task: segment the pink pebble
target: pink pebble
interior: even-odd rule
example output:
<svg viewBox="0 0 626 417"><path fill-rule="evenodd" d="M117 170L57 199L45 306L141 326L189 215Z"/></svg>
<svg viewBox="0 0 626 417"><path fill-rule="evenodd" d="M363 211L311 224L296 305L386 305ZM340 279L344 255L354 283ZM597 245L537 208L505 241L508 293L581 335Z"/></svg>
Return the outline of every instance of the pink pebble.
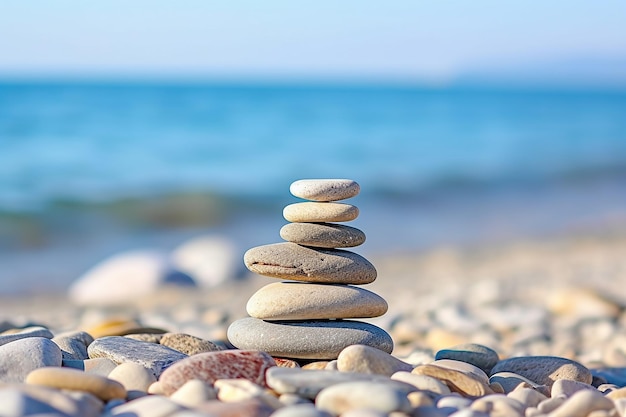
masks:
<svg viewBox="0 0 626 417"><path fill-rule="evenodd" d="M247 379L261 386L265 386L265 371L276 364L273 358L265 352L253 350L225 350L196 354L175 363L163 372L159 380L165 394L170 395L183 385L187 380L198 379L212 384L219 379L242 378Z"/></svg>

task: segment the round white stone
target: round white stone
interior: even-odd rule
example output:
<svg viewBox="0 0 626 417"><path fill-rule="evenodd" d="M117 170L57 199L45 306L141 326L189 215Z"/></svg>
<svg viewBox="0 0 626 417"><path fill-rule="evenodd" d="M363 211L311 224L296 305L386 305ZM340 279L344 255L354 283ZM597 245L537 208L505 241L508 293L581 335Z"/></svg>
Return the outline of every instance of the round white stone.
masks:
<svg viewBox="0 0 626 417"><path fill-rule="evenodd" d="M315 201L335 201L347 199L356 196L360 191L360 185L353 180L347 179L307 179L305 180L298 180L291 184L290 188L290 192L295 196L303 199Z"/></svg>

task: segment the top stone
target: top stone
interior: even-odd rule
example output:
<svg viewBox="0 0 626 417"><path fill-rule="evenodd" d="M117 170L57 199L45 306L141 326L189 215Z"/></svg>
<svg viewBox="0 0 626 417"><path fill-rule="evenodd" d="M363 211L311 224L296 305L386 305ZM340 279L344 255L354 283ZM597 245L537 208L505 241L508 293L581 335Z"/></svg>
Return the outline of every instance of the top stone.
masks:
<svg viewBox="0 0 626 417"><path fill-rule="evenodd" d="M350 198L359 194L360 190L359 184L352 180L348 179L309 179L307 180L299 180L292 183L290 187L291 194L297 197L308 200L320 202L338 201Z"/></svg>

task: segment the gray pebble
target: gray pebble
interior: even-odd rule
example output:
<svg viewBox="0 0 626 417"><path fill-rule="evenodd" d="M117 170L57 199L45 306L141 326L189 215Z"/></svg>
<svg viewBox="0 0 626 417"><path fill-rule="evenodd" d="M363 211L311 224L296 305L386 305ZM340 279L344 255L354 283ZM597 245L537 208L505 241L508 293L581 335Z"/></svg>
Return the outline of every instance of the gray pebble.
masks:
<svg viewBox="0 0 626 417"><path fill-rule="evenodd" d="M590 384L592 381L592 376L590 370L577 362L563 357L547 356L528 356L524 357L515 357L503 360L497 363L492 370L492 374L503 372L513 372L523 376L537 383L551 387L554 382L559 379L567 379L574 380Z"/></svg>
<svg viewBox="0 0 626 417"><path fill-rule="evenodd" d="M341 414L352 409L361 408L365 408L379 411L385 413L390 413L394 411L410 412L412 408L405 392L397 389L393 386L387 383L380 383L368 381L357 381L337 384L323 389L316 398L316 406L321 409L336 415Z"/></svg>
<svg viewBox="0 0 626 417"><path fill-rule="evenodd" d="M42 367L49 366L56 366L60 367L62 363L62 356L60 348L49 339L40 337L30 337L21 339L0 346L0 382L15 383L21 383L32 370Z"/></svg>
<svg viewBox="0 0 626 417"><path fill-rule="evenodd" d="M50 330L44 327L40 326L31 326L33 327L28 327L15 332L6 333L0 334L0 346L18 340L31 337L41 337L50 339L54 336Z"/></svg>
<svg viewBox="0 0 626 417"><path fill-rule="evenodd" d="M438 351L435 357L436 360L443 359L449 359L461 361L469 363L483 370L487 374L489 374L491 370L499 360L498 354L492 349L482 345L471 343L458 345Z"/></svg>
<svg viewBox="0 0 626 417"><path fill-rule="evenodd" d="M335 201L347 199L356 196L360 191L360 187L358 183L353 180L347 179L304 179L293 182L290 186L290 191L292 195L303 199L317 201Z"/></svg>
<svg viewBox="0 0 626 417"><path fill-rule="evenodd" d="M88 359L87 346L93 342L93 337L84 331L74 331L71 332L60 334L51 339L54 343L58 345L62 352L63 360L83 360Z"/></svg>
<svg viewBox="0 0 626 417"><path fill-rule="evenodd" d="M365 374L324 370L309 370L298 368L287 368L273 367L268 369L265 375L267 384L271 388L279 394L295 394L304 398L315 399L319 392L323 389L330 386L341 383L359 381L370 381L391 384L395 389L404 391L406 394L416 390L415 386L399 381L395 381L383 376L374 374Z"/></svg>
<svg viewBox="0 0 626 417"><path fill-rule="evenodd" d="M328 223L289 223L280 228L280 237L287 241L301 245L324 248L340 248L355 247L364 243L366 239L365 234L360 230L356 228L344 225Z"/></svg>
<svg viewBox="0 0 626 417"><path fill-rule="evenodd" d="M329 412L324 411L317 408L311 402L306 404L298 404L286 406L275 411L270 417L333 417Z"/></svg>
<svg viewBox="0 0 626 417"><path fill-rule="evenodd" d="M338 249L316 249L302 246L288 242L259 246L248 250L244 255L244 263L250 271L262 275L277 278L311 282L347 284L367 284L372 282L376 279L377 273L375 268L368 260L357 254L349 251Z"/></svg>
<svg viewBox="0 0 626 417"><path fill-rule="evenodd" d="M137 341L129 338L118 336L110 336L97 339L88 347L89 358L107 358L118 364L125 362L135 362L151 370L157 378L158 378L163 371L176 361L186 358L188 356L168 347L146 342Z"/></svg>
<svg viewBox="0 0 626 417"><path fill-rule="evenodd" d="M323 320L300 322L269 322L250 317L235 321L228 329L228 340L239 349L253 349L265 351L273 356L304 359L335 359L345 347L356 344L368 345L389 353L393 350L393 342L390 336L383 330L371 324L362 322L346 320L328 321Z"/></svg>

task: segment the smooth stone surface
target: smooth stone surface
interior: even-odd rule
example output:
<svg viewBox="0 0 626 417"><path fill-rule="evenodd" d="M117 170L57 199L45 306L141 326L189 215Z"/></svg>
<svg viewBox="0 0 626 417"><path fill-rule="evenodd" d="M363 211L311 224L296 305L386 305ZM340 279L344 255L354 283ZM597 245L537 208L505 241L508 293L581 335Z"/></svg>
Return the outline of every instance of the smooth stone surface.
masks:
<svg viewBox="0 0 626 417"><path fill-rule="evenodd" d="M21 416L54 417L68 416L77 417L95 417L99 416L102 408L102 402L87 394L83 396L70 396L57 390L44 387L26 385L3 386L0 390L0 415L3 417L23 417Z"/></svg>
<svg viewBox="0 0 626 417"><path fill-rule="evenodd" d="M220 350L220 348L210 341L191 335L182 333L165 333L160 340L160 344L183 353L190 356L195 354Z"/></svg>
<svg viewBox="0 0 626 417"><path fill-rule="evenodd" d="M283 368L275 367L267 370L266 375L266 381L268 386L279 394L293 394L310 399L315 399L319 392L323 389L333 385L347 382L362 381L368 381L388 384L392 385L395 389L400 390L407 394L416 390L415 386L399 381L393 380L387 377L375 374L366 374L343 372L328 370L310 370L299 368Z"/></svg>
<svg viewBox="0 0 626 417"><path fill-rule="evenodd" d="M608 383L614 384L620 387L626 387L626 368L618 367L602 367L598 368L591 369L592 375L595 377L601 377Z"/></svg>
<svg viewBox="0 0 626 417"><path fill-rule="evenodd" d="M344 225L325 223L290 223L283 226L279 232L280 236L285 240L294 243L307 246L326 248L340 248L355 247L364 243L366 239L365 233L356 228Z"/></svg>
<svg viewBox="0 0 626 417"><path fill-rule="evenodd" d="M315 402L317 407L322 410L328 411L332 414L339 415L356 408L362 408L374 410L386 413L390 413L394 411L406 412L410 412L412 408L410 403L407 397L407 393L396 389L392 386L388 384L368 381L356 381L337 384L323 389L316 398Z"/></svg>
<svg viewBox="0 0 626 417"><path fill-rule="evenodd" d="M330 201L335 201L347 199L358 195L360 191L360 187L358 183L353 180L347 179L304 179L293 182L290 186L290 193L296 197L308 200L321 202Z"/></svg>
<svg viewBox="0 0 626 417"><path fill-rule="evenodd" d="M401 381L412 385L421 391L428 391L437 395L446 395L451 393L451 392L447 385L438 379L424 375L412 374L414 373L403 371L399 371L391 375L391 379Z"/></svg>
<svg viewBox="0 0 626 417"><path fill-rule="evenodd" d="M173 250L170 257L174 268L192 277L200 287L211 288L236 278L240 275L242 269L240 265L240 253L233 241L226 236L212 235L206 235L193 238L185 242Z"/></svg>
<svg viewBox="0 0 626 417"><path fill-rule="evenodd" d="M491 417L524 417L526 406L517 400L501 394L492 394L477 399L470 405L470 409L476 411L485 413Z"/></svg>
<svg viewBox="0 0 626 417"><path fill-rule="evenodd" d="M260 246L248 250L244 255L244 262L248 269L255 273L275 278L322 283L355 284L367 284L373 282L376 278L377 273L375 267L363 257L355 253L339 249L314 249L288 242Z"/></svg>
<svg viewBox="0 0 626 417"><path fill-rule="evenodd" d="M186 407L194 407L208 400L213 400L217 398L217 392L211 385L203 381L196 379L191 379L186 382L179 388L175 392L171 394L169 398L177 403Z"/></svg>
<svg viewBox="0 0 626 417"><path fill-rule="evenodd" d="M119 382L100 376L86 373L72 368L52 367L44 367L32 371L28 375L25 382L29 384L40 385L60 389L82 391L90 393L104 401L108 401L117 398L126 398L126 390Z"/></svg>
<svg viewBox="0 0 626 417"><path fill-rule="evenodd" d="M411 372L418 375L423 375L432 377L444 382L449 387L451 391L456 392L467 397L479 397L494 393L490 387L480 379L470 374L462 372L458 370L445 368L434 365L427 364L418 366Z"/></svg>
<svg viewBox="0 0 626 417"><path fill-rule="evenodd" d="M281 282L266 285L253 294L246 306L247 312L250 316L266 320L308 320L319 319L368 318L381 316L386 312L388 307L386 302L383 298L372 292L355 286L332 284L319 284L296 282Z"/></svg>
<svg viewBox="0 0 626 417"><path fill-rule="evenodd" d="M515 399L528 407L537 407L539 403L546 400L548 397L543 394L535 389L531 388L527 388L522 385L520 385L515 389L506 395L509 397Z"/></svg>
<svg viewBox="0 0 626 417"><path fill-rule="evenodd" d="M220 401L227 402L236 402L254 398L258 399L262 402L275 409L283 408L283 404L279 400L271 391L249 380L241 378L236 378L234 379L219 379L214 382L214 386L217 391L217 396Z"/></svg>
<svg viewBox="0 0 626 417"><path fill-rule="evenodd" d="M576 381L564 379L559 379L553 383L551 390L551 397L563 396L568 397L572 396L576 392L582 390L587 390L598 391L595 387L591 385Z"/></svg>
<svg viewBox="0 0 626 417"><path fill-rule="evenodd" d="M14 341L30 337L41 337L51 339L53 336L52 332L48 329L44 327L38 326L33 326L22 329L15 329L15 331L6 331L0 334L0 346L1 346Z"/></svg>
<svg viewBox="0 0 626 417"><path fill-rule="evenodd" d="M390 376L399 371L411 371L413 366L398 359L390 354L369 346L360 345L352 345L347 347L341 351L337 359L337 370L344 372L348 372L369 373Z"/></svg>
<svg viewBox="0 0 626 417"><path fill-rule="evenodd" d="M598 410L610 410L614 408L613 402L597 391L585 390L580 390L567 399L564 403L549 414L550 417L584 417L593 411Z"/></svg>
<svg viewBox="0 0 626 417"><path fill-rule="evenodd" d="M157 395L152 395L136 399L117 406L112 408L104 417L112 416L127 417L168 417L174 414L175 412L184 410L184 407L165 397Z"/></svg>
<svg viewBox="0 0 626 417"><path fill-rule="evenodd" d="M490 348L479 344L471 343L467 343L440 350L436 353L435 358L436 360L443 359L451 359L466 362L478 367L488 375L499 359L497 352Z"/></svg>
<svg viewBox="0 0 626 417"><path fill-rule="evenodd" d="M48 338L36 337L30 337L19 339L0 346L0 382L13 383L20 383L24 381L29 373L38 368L49 366L61 367L62 363L62 354L60 348Z"/></svg>
<svg viewBox="0 0 626 417"><path fill-rule="evenodd" d="M88 351L90 358L107 358L118 364L125 362L133 362L150 369L158 379L162 372L172 364L188 356L168 347L146 342L137 341L129 338L118 336L111 336L97 339L88 347Z"/></svg>
<svg viewBox="0 0 626 417"><path fill-rule="evenodd" d="M205 402L196 407L202 417L246 417L250 416L259 417L269 417L276 410L257 398L250 399L236 402L225 402L214 400Z"/></svg>
<svg viewBox="0 0 626 417"><path fill-rule="evenodd" d="M83 360L88 359L87 346L93 342L94 340L92 336L86 332L82 331L74 331L65 333L56 336L51 339L61 350L63 360Z"/></svg>
<svg viewBox="0 0 626 417"><path fill-rule="evenodd" d="M118 365L109 373L108 378L118 382L128 391L138 391L147 393L150 385L157 381L157 380L152 371L139 364L132 362L125 362Z"/></svg>
<svg viewBox="0 0 626 417"><path fill-rule="evenodd" d="M321 390L332 385L356 381L367 381L390 384L396 389L400 390L407 394L416 390L414 386L401 381L395 381L384 376L375 374L364 374L349 372L344 372L325 370L314 370L298 368L281 368L275 367L267 370L265 377L268 387L280 394L293 394L313 400Z"/></svg>
<svg viewBox="0 0 626 417"><path fill-rule="evenodd" d="M492 370L492 374L503 372L512 372L523 376L539 384L551 387L554 382L559 379L568 379L590 384L592 380L591 372L585 367L579 363L572 360L560 357L548 356L528 356L524 357L516 357L503 360L497 363Z"/></svg>
<svg viewBox="0 0 626 417"><path fill-rule="evenodd" d="M292 222L322 223L329 222L346 222L354 220L359 216L359 209L353 205L343 203L323 202L302 202L288 205L283 209L283 216L287 221Z"/></svg>
<svg viewBox="0 0 626 417"><path fill-rule="evenodd" d="M478 379L484 383L488 385L489 383L489 378L486 373L479 368L469 363L461 361L449 359L442 359L436 360L430 364L433 365L455 370L468 374Z"/></svg>
<svg viewBox="0 0 626 417"><path fill-rule="evenodd" d="M194 281L188 276L178 271L173 270L166 255L157 251L128 251L113 256L102 261L93 267L72 283L68 291L68 295L73 302L80 305L101 305L125 303L134 301L138 298L152 293L166 285L176 285L191 286L195 285Z"/></svg>
<svg viewBox="0 0 626 417"><path fill-rule="evenodd" d="M550 396L550 388L544 385L539 384L521 375L511 372L499 372L491 375L489 379L489 384L499 384L503 389L505 394L511 392L517 388L520 384L524 383L536 390L547 396Z"/></svg>
<svg viewBox="0 0 626 417"><path fill-rule="evenodd" d="M393 342L390 336L383 330L371 324L355 321L342 320L336 321L278 322L269 322L250 317L238 320L231 324L227 334L230 342L240 349L256 349L265 351L274 356L304 359L335 359L343 349L350 345L361 344L374 347L388 353L393 350Z"/></svg>
<svg viewBox="0 0 626 417"><path fill-rule="evenodd" d="M330 413L319 409L313 404L296 404L294 405L290 405L282 408L273 413L271 417L333 417Z"/></svg>
<svg viewBox="0 0 626 417"><path fill-rule="evenodd" d="M168 395L174 392L191 379L197 379L212 384L219 379L245 378L261 386L265 386L265 372L268 368L276 366L273 358L264 352L256 350L224 350L226 351L209 352L193 355L173 365L163 373L159 381L164 392Z"/></svg>

